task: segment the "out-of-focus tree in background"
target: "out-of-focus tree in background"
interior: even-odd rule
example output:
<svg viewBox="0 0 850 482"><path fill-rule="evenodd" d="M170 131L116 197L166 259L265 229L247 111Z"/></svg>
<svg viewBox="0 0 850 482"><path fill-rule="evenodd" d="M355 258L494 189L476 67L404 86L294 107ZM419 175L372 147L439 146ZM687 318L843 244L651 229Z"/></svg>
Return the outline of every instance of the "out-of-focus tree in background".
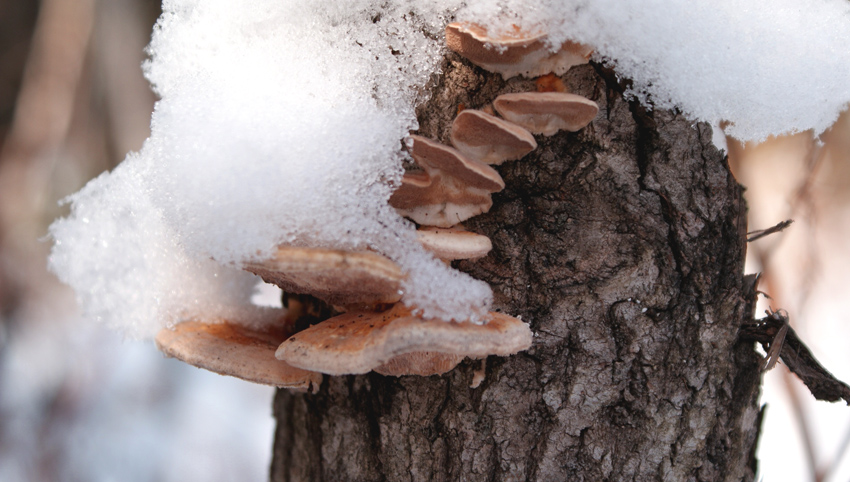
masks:
<svg viewBox="0 0 850 482"><path fill-rule="evenodd" d="M127 342L80 317L71 292L45 270L51 240L45 238L49 222L67 212L58 202L141 146L149 131L149 120L155 98L141 73L143 50L160 8L157 0L0 0L0 481L105 480L260 480L266 477L272 442L271 390L205 372L160 357L151 343ZM788 218L796 221L789 229L750 244L748 270L764 272L761 289L772 296L763 305L788 310L792 324L820 359L839 379L850 380L850 312L844 305L850 289L850 119L847 114L819 142L806 133L770 140L758 146L729 142L730 162L739 181L747 187L751 230L767 228ZM850 475L850 411L842 405L815 402L806 389L781 365L767 374L764 400L769 404L760 446L761 467L767 480L847 480Z"/></svg>
<svg viewBox="0 0 850 482"><path fill-rule="evenodd" d="M128 151L139 149L147 136L155 97L142 75L141 64L153 24L160 13L158 0L0 0L0 479L4 481L186 481L262 480L267 477L272 442L271 389L204 372L161 356L151 343L122 341L119 336L81 317L71 291L45 269L51 241L45 238L51 220L68 212L58 201L81 188L90 179L120 163Z"/></svg>

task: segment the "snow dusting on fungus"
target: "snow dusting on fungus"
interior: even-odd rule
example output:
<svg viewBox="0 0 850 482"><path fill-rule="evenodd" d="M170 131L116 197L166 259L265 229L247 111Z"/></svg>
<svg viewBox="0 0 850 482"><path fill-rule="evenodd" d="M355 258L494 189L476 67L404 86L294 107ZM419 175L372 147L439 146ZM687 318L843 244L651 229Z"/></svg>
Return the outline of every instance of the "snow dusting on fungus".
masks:
<svg viewBox="0 0 850 482"><path fill-rule="evenodd" d="M146 74L160 96L152 120L152 134L139 153L131 155L111 173L100 176L70 198L72 214L49 229L56 242L49 263L62 280L74 287L86 313L135 337L150 337L163 327L191 318L261 324L263 319L279 319L280 309L254 307L249 299L259 279L240 268L274 257L279 245L377 252L397 263L406 275L401 283L402 301L426 318L481 320L493 297L488 286L448 267L419 245L414 227L387 204L402 178L403 141L417 126L414 107L428 98L424 88L446 51L444 29L451 20L475 23L495 35L511 31L548 32L547 41L556 47L571 39L594 48L594 60L613 63L619 74L634 80L633 94L660 107L676 106L696 120L731 122L728 133L744 140L808 129L823 132L850 99L850 18L850 4L843 0L650 1L458 0L419 1L403 0L324 2L302 0L166 0L150 46Z"/></svg>

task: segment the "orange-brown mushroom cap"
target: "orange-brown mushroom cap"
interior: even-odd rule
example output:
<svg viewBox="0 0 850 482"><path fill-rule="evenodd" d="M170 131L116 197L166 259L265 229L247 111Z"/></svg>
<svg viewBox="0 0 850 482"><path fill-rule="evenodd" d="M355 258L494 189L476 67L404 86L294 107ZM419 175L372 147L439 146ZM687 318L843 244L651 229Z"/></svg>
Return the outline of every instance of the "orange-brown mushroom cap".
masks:
<svg viewBox="0 0 850 482"><path fill-rule="evenodd" d="M529 131L513 123L505 121L482 111L469 109L461 112L452 123L451 138L452 143L462 154L485 163L498 165L507 160L517 160L537 148L537 143Z"/></svg>
<svg viewBox="0 0 850 482"><path fill-rule="evenodd" d="M330 304L343 306L354 305L393 303L401 299L400 284L403 275L400 267L390 260L376 253L370 252L351 252L320 248L279 247L274 258L262 261L245 263L244 269L258 275L267 282L275 284L285 291L314 295Z"/></svg>
<svg viewBox="0 0 850 482"><path fill-rule="evenodd" d="M506 79L520 74L530 78L553 72L559 75L563 74L572 66L587 63L593 49L585 45L569 41L561 45L556 51L552 51L546 43L547 35L543 33L516 32L499 37L492 36L481 26L469 23L450 23L446 29L446 42L448 47L473 63L489 71L499 73Z"/></svg>
<svg viewBox="0 0 850 482"><path fill-rule="evenodd" d="M449 261L461 259L477 259L487 255L492 248L492 241L486 236L470 232L458 227L451 228L420 228L417 232L417 238L426 250L431 251L437 257L443 260Z"/></svg>
<svg viewBox="0 0 850 482"><path fill-rule="evenodd" d="M497 97L493 104L498 113L507 120L517 124L534 133L550 136L561 130L575 132L587 126L596 116L598 112L598 105L591 100L575 94L556 92L526 92L518 93L504 94Z"/></svg>
<svg viewBox="0 0 850 482"><path fill-rule="evenodd" d="M482 357L489 355L507 356L530 347L532 338L529 326L517 319L500 313L490 313L487 324L448 322L440 320L424 320L411 314L401 303L384 312L350 312L324 321L294 335L282 343L275 355L290 364L305 369L335 375L365 373L387 363L395 357L416 352L436 352L461 356Z"/></svg>
<svg viewBox="0 0 850 482"><path fill-rule="evenodd" d="M489 192L498 192L505 188L504 182L498 172L484 163L467 157L455 149L427 138L411 134L410 138L413 142L411 154L417 164L430 174L437 170L459 181L465 186L485 190Z"/></svg>
<svg viewBox="0 0 850 482"><path fill-rule="evenodd" d="M504 182L498 172L482 162L468 158L455 149L423 137L412 135L411 155L424 172L414 172L405 174L401 185L393 194L389 203L402 214L420 224L431 226L450 227L480 213L487 212L492 204L491 193L504 189Z"/></svg>
<svg viewBox="0 0 850 482"><path fill-rule="evenodd" d="M158 333L155 339L157 347L165 354L197 367L209 370L219 374L232 376L256 383L286 388L306 390L318 388L322 380L322 374L293 367L282 361L275 358L275 350L286 338L286 334L281 330L277 331L273 330L262 331L227 322L210 324L193 321L187 321L176 325L173 329L165 328Z"/></svg>

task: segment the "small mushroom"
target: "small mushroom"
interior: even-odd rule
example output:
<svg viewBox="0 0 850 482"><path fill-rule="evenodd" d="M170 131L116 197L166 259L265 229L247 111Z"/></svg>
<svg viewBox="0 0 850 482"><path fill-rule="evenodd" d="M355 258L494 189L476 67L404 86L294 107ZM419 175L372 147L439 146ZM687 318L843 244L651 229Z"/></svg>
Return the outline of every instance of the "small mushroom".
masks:
<svg viewBox="0 0 850 482"><path fill-rule="evenodd" d="M530 330L526 324L515 318L499 313L490 313L487 324L448 322L437 320L425 320L411 314L410 310L399 303L384 312L348 312L315 325L290 337L280 345L275 356L294 366L333 375L365 373L388 363L395 357L417 352L435 352L460 356L483 357L490 355L508 356L530 347L532 338Z"/></svg>
<svg viewBox="0 0 850 482"><path fill-rule="evenodd" d="M435 256L443 260L449 261L461 259L477 259L487 255L492 248L491 240L486 236L470 232L456 226L451 228L420 228L417 232L418 239L426 250L433 252Z"/></svg>
<svg viewBox="0 0 850 482"><path fill-rule="evenodd" d="M173 329L165 328L158 333L155 339L157 347L165 354L197 367L257 383L285 388L305 390L315 389L322 383L322 374L293 367L275 358L275 350L286 338L286 334L281 330L260 331L236 324L226 322L210 324L193 321L187 321L176 325Z"/></svg>
<svg viewBox="0 0 850 482"><path fill-rule="evenodd" d="M279 247L274 258L258 262L249 262L244 265L244 269L258 275L267 282L275 284L287 292L309 294L321 299L332 305L348 306L393 303L401 299L400 284L402 273L400 267L390 260L376 253L370 252L351 252L320 248Z"/></svg>
<svg viewBox="0 0 850 482"><path fill-rule="evenodd" d="M591 100L575 94L556 92L527 92L521 93L504 94L497 97L493 103L497 112L506 119L523 127L536 134L550 136L561 130L575 132L587 126L596 116L598 112L598 105Z"/></svg>
<svg viewBox="0 0 850 482"><path fill-rule="evenodd" d="M473 373L473 377L470 384L470 388L474 389L479 387L486 377L486 372L487 362L486 357L480 361L479 368L475 369Z"/></svg>
<svg viewBox="0 0 850 482"><path fill-rule="evenodd" d="M535 80L536 88L537 92L568 92L568 88L564 83L561 78L551 73L540 77Z"/></svg>
<svg viewBox="0 0 850 482"><path fill-rule="evenodd" d="M592 51L589 46L569 41L561 45L556 51L552 51L547 44L547 33L530 33L517 31L513 34L500 37L491 37L483 27L470 23L450 23L446 29L446 42L448 47L477 65L489 71L499 73L506 79L520 74L530 78L553 72L559 75L563 74L572 66L587 63Z"/></svg>
<svg viewBox="0 0 850 482"><path fill-rule="evenodd" d="M468 158L455 149L423 137L411 135L412 144L411 155L424 172L407 173L402 180L402 185L395 191L390 199L390 204L403 215L422 225L444 227L450 227L475 215L488 211L492 205L491 193L501 191L504 187L504 182L499 174L491 167L479 161Z"/></svg>
<svg viewBox="0 0 850 482"><path fill-rule="evenodd" d="M455 119L452 125L451 136L452 143L462 154L485 163L498 165L507 160L516 160L522 158L537 147L537 143L530 132L519 126L478 110L464 110Z"/></svg>

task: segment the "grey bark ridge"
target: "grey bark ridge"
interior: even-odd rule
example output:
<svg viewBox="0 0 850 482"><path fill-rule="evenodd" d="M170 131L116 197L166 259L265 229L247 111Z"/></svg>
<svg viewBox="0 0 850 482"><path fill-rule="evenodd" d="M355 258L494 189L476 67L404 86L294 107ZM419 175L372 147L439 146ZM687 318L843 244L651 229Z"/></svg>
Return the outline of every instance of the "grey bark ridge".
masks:
<svg viewBox="0 0 850 482"><path fill-rule="evenodd" d="M600 105L600 115L582 131L538 138L539 148L523 159L497 166L508 187L495 195L492 211L465 222L470 230L491 236L494 249L485 259L454 264L494 287L496 308L529 322L536 336L532 349L509 358L490 357L486 362L486 379L475 389L469 387L479 362L468 360L444 376L391 378L374 374L327 378L317 394L278 392L273 406L278 422L271 475L272 481L458 481L753 480L755 468L753 454L761 417L757 400L760 378L753 342L736 342L739 325L752 317L752 289L743 282L746 228L742 190L730 174L725 158L711 143L711 128L669 111L651 111L623 97L624 88L609 69L592 64L574 68L562 77L572 92L591 98ZM457 105L479 109L501 93L534 90L534 82L516 78L506 82L449 54L428 101L419 108L420 134L446 143Z"/></svg>

